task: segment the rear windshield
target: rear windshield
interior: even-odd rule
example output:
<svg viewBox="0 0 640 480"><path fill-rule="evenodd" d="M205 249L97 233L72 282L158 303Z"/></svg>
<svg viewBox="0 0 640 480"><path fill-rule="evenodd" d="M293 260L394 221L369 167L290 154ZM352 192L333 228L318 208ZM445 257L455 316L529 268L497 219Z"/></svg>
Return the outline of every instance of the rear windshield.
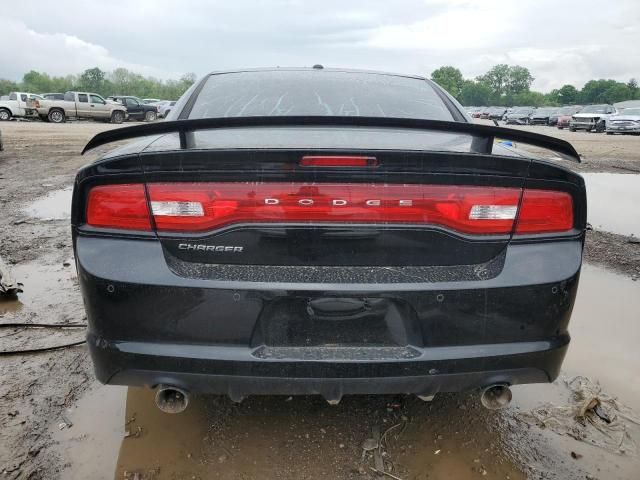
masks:
<svg viewBox="0 0 640 480"><path fill-rule="evenodd" d="M199 94L188 118L256 116L323 116L363 116L392 117L445 120L453 120L452 114L430 84L423 80L390 75L316 70L310 71L282 71L242 72L211 75Z"/></svg>

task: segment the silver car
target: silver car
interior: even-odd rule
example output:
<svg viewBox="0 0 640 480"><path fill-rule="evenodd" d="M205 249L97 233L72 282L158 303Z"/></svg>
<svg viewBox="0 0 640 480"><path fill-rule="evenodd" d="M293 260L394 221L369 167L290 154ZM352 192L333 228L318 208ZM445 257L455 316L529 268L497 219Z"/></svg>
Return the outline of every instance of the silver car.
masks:
<svg viewBox="0 0 640 480"><path fill-rule="evenodd" d="M158 116L161 118L166 118L166 117L170 112L172 108L176 103L176 101L165 101L167 102L162 102L162 104L158 106Z"/></svg>
<svg viewBox="0 0 640 480"><path fill-rule="evenodd" d="M629 108L616 115L610 117L606 127L606 132L608 135L617 134L629 134L640 135L640 108Z"/></svg>

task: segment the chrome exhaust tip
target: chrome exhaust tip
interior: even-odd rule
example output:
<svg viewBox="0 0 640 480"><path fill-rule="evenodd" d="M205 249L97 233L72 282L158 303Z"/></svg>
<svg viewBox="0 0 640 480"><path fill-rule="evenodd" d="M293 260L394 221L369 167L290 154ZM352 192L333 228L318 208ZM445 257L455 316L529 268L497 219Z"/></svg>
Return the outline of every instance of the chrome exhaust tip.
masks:
<svg viewBox="0 0 640 480"><path fill-rule="evenodd" d="M177 387L165 385L158 385L155 395L155 401L156 405L163 413L174 414L183 412L187 407L189 403L189 394L185 391Z"/></svg>
<svg viewBox="0 0 640 480"><path fill-rule="evenodd" d="M504 384L499 384L497 385L492 385L484 388L481 394L481 402L484 407L491 410L497 410L505 407L512 401L512 393L508 385Z"/></svg>

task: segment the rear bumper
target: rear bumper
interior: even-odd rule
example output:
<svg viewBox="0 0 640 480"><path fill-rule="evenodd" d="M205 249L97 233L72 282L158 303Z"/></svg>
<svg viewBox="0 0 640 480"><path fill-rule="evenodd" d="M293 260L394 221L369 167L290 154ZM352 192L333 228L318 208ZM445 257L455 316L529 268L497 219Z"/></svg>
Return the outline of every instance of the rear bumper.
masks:
<svg viewBox="0 0 640 480"><path fill-rule="evenodd" d="M306 267L289 268L268 280L250 281L225 278L222 270L217 278L199 278L177 273L170 268L159 242L144 240L120 240L77 236L75 242L78 273L89 322L88 342L98 378L102 383L153 386L161 383L178 386L187 390L227 394L236 399L250 394L320 394L331 400L346 394L391 393L431 394L443 391L462 391L501 382L509 384L551 382L558 374L569 342L568 325L577 288L582 254L582 239L508 246L497 269L479 270L472 279L441 276L440 280L403 276L385 282L375 281L375 273L365 277L371 283L310 283L294 276ZM330 297L376 299L397 309L383 317L398 344L376 347L348 345L325 346L275 345L261 331L268 311L273 325L274 305L291 300L289 318L299 313L292 303Z"/></svg>
<svg viewBox="0 0 640 480"><path fill-rule="evenodd" d="M458 392L495 384L551 383L558 375L569 343L568 336L558 337L549 342L538 342L429 349L419 349L419 356L411 359L386 359L358 361L331 360L271 359L260 358L259 350L240 347L215 347L127 342L104 343L90 334L88 339L97 377L102 383L154 387L160 384L176 386L190 391L229 395L234 401L250 395L270 394L303 395L319 394L330 400L338 400L345 394L393 394L398 393L432 395L441 392Z"/></svg>

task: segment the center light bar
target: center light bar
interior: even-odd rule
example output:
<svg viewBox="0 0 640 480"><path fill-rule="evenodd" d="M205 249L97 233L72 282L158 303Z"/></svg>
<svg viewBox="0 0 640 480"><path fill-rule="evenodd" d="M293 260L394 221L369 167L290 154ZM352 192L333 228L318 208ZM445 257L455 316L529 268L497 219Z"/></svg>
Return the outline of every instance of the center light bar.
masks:
<svg viewBox="0 0 640 480"><path fill-rule="evenodd" d="M147 185L156 227L159 231L204 232L239 223L323 223L436 225L471 234L505 234L512 230L521 193L520 188L439 185L391 184L348 184L285 182L263 183L156 183Z"/></svg>

